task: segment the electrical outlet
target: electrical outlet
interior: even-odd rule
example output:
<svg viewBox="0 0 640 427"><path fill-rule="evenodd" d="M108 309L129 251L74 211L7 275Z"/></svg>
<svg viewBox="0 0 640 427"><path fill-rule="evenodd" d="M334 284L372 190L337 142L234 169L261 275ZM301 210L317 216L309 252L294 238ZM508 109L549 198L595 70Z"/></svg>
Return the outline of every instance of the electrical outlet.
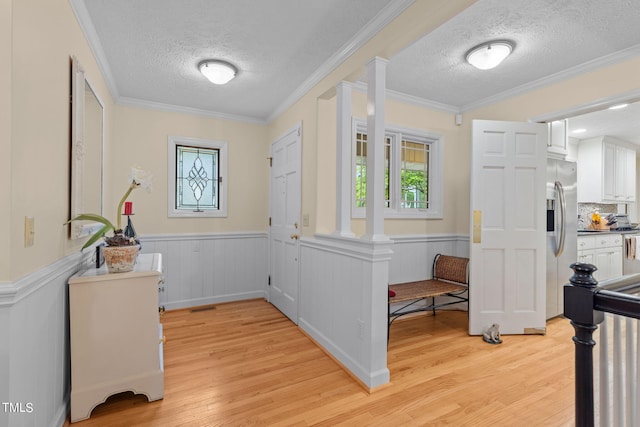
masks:
<svg viewBox="0 0 640 427"><path fill-rule="evenodd" d="M358 328L358 338L362 340L364 339L365 331L365 326L364 322L360 319L357 320Z"/></svg>
<svg viewBox="0 0 640 427"><path fill-rule="evenodd" d="M34 237L35 233L34 222L34 217L25 217L24 230L24 243L25 247L29 247L34 245Z"/></svg>

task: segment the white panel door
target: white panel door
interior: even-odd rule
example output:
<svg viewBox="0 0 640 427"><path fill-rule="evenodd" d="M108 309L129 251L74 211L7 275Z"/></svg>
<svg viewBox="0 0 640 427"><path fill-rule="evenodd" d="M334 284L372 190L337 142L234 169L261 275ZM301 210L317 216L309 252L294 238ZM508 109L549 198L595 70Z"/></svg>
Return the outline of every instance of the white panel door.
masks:
<svg viewBox="0 0 640 427"><path fill-rule="evenodd" d="M546 157L548 133L546 124L474 120L472 126L471 207L469 331L472 335L480 334L494 323L499 324L501 334L515 334L541 332L545 331L546 298L546 218L545 213Z"/></svg>
<svg viewBox="0 0 640 427"><path fill-rule="evenodd" d="M271 221L269 245L270 251L270 274L269 301L296 324L298 320L298 302L299 270L298 266L299 250L301 190L301 176L300 172L301 156L301 127L297 126L271 145L271 158L270 199Z"/></svg>

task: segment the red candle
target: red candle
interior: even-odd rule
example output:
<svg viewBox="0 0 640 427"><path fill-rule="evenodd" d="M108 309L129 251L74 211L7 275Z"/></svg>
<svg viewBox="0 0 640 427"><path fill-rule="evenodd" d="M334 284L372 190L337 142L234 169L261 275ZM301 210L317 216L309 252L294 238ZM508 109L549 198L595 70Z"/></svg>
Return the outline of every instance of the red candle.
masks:
<svg viewBox="0 0 640 427"><path fill-rule="evenodd" d="M127 202L129 201L125 202L124 214L127 215L132 215L132 202Z"/></svg>

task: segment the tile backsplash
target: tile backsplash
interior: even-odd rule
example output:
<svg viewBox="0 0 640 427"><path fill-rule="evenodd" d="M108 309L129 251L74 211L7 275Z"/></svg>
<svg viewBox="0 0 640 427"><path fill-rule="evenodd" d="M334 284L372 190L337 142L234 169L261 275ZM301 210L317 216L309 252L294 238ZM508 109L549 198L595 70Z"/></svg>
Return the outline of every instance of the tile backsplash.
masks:
<svg viewBox="0 0 640 427"><path fill-rule="evenodd" d="M583 229L588 227L590 223L589 218L590 214L595 211L599 212L601 215L605 216L610 213L618 213L618 204L609 204L587 203L578 203L578 224L577 222L578 229Z"/></svg>

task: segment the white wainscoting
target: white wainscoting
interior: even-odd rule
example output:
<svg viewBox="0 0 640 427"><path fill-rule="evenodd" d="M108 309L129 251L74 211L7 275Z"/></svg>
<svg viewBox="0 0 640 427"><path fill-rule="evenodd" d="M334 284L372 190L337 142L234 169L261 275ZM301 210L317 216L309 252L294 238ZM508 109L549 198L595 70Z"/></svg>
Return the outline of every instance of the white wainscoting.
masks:
<svg viewBox="0 0 640 427"><path fill-rule="evenodd" d="M313 239L301 242L300 326L367 384L374 386L387 381L386 354L380 354L379 348L386 350L386 304L384 299L376 298L374 290L386 285L386 276L393 282L416 280L429 276L433 257L438 253L468 257L468 237L453 235L393 236L392 255L384 246L379 252L373 244L362 246ZM0 410L0 425L15 426L62 426L67 415L69 393L68 278L91 262L91 254L74 253L57 262L13 283L0 283L0 402L32 404L33 412L11 413ZM231 233L227 234L143 236L143 252L161 252L165 263L165 292L159 295L168 309L254 298L266 298L268 269L267 233Z"/></svg>
<svg viewBox="0 0 640 427"><path fill-rule="evenodd" d="M0 425L13 427L32 426L62 426L67 416L70 387L69 337L68 332L68 297L67 282L69 277L89 263L91 254L75 253L53 264L12 283L0 283L0 402L14 404L13 410L0 405Z"/></svg>
<svg viewBox="0 0 640 427"><path fill-rule="evenodd" d="M393 248L394 254L391 261L389 283L393 284L421 280L431 277L433 261L436 254L441 254L464 257L469 257L469 237L451 234L437 234L435 235L406 235L389 237L395 242Z"/></svg>
<svg viewBox="0 0 640 427"><path fill-rule="evenodd" d="M376 253L376 244L353 239L324 236L301 240L301 270L299 313L299 326L330 353L367 386L376 387L389 381L389 373L386 367L387 303L387 284L430 278L433 259L437 253L459 256L468 256L468 237L456 235L423 235L419 236L391 236L392 242Z"/></svg>
<svg viewBox="0 0 640 427"><path fill-rule="evenodd" d="M375 242L331 236L317 236L313 239L302 239L300 243L300 259L299 326L370 389L389 382L389 372L386 365L387 301L388 266L392 255L393 242Z"/></svg>
<svg viewBox="0 0 640 427"><path fill-rule="evenodd" d="M141 237L142 253L161 253L163 257L164 275L165 279L164 292L160 292L160 302L167 309L174 309L256 298L267 298L268 269L267 256L267 233L247 233L147 235Z"/></svg>

